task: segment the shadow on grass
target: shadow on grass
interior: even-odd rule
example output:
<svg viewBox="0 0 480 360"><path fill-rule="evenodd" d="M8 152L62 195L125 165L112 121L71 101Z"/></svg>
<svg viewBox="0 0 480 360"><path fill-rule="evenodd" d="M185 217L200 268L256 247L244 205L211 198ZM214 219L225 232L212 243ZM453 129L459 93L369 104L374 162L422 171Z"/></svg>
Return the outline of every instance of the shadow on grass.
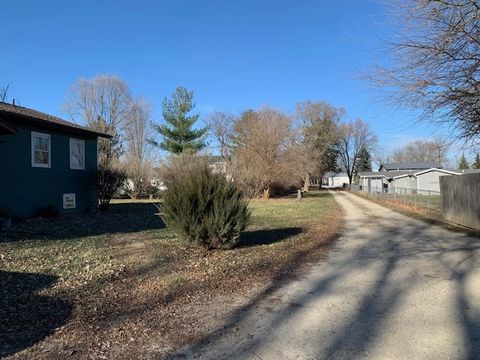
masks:
<svg viewBox="0 0 480 360"><path fill-rule="evenodd" d="M302 198L320 198L329 197L331 196L328 191L328 190L323 189L321 190L311 190L307 192L303 192L302 194ZM279 196L272 196L272 198L277 199L283 199L281 198L288 199L297 199L297 193L296 191L291 193Z"/></svg>
<svg viewBox="0 0 480 360"><path fill-rule="evenodd" d="M303 232L303 229L299 227L291 227L289 228L282 228L265 230L247 231L242 233L239 242L236 246L236 248L248 247L260 245L265 245L280 242L286 239L297 235Z"/></svg>
<svg viewBox="0 0 480 360"><path fill-rule="evenodd" d="M331 194L327 191L329 190L314 190L304 193L303 192L303 197L306 198L316 198L331 197Z"/></svg>
<svg viewBox="0 0 480 360"><path fill-rule="evenodd" d="M73 307L68 302L52 297L37 295L36 292L51 286L56 281L57 277L43 274L0 271L0 357L8 356L33 345L50 334L58 327L64 324L70 316Z"/></svg>
<svg viewBox="0 0 480 360"><path fill-rule="evenodd" d="M158 230L164 228L165 225L159 216L156 215L157 210L153 204L149 203L127 203L123 204L111 204L107 212L99 212L84 214L76 214L60 216L59 218L49 219L32 219L29 221L16 224L8 231L4 232L0 232L0 242L11 242L37 239L60 240L119 233L131 233L149 230Z"/></svg>

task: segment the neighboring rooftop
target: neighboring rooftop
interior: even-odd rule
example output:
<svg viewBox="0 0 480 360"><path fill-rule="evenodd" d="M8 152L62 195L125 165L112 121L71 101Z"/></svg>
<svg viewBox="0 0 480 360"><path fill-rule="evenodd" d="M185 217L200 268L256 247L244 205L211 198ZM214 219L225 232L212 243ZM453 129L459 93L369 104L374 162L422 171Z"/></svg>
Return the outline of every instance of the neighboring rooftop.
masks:
<svg viewBox="0 0 480 360"><path fill-rule="evenodd" d="M369 176L380 177L385 176L385 178L388 174L387 172L383 171L372 171L368 172L359 172L358 175L360 176L371 177Z"/></svg>
<svg viewBox="0 0 480 360"><path fill-rule="evenodd" d="M347 172L343 172L344 171L340 172L329 172L325 175L328 177L348 177L348 176Z"/></svg>
<svg viewBox="0 0 480 360"><path fill-rule="evenodd" d="M454 172L467 174L480 173L480 169L456 169L452 170L448 169L449 171L453 171Z"/></svg>
<svg viewBox="0 0 480 360"><path fill-rule="evenodd" d="M362 177L376 177L374 178L383 177L390 179L401 176L408 175L416 176L427 171L424 170L429 170L438 169L446 173L448 172L458 174L458 175L463 174L467 174L480 173L480 169L440 169L437 167L433 167L435 168L412 170L393 170L389 171L367 172L359 172L358 175Z"/></svg>
<svg viewBox="0 0 480 360"><path fill-rule="evenodd" d="M389 179L394 177L406 175L414 175L416 171L409 171L411 170L403 171L394 170L392 171L388 171L368 172L358 172L359 176L368 177L384 177Z"/></svg>
<svg viewBox="0 0 480 360"><path fill-rule="evenodd" d="M424 170L432 168L442 169L442 165L434 162L424 162L422 163L393 163L381 164L379 171L383 170L390 171L413 170Z"/></svg>
<svg viewBox="0 0 480 360"><path fill-rule="evenodd" d="M5 121L14 126L16 120L30 122L36 124L70 131L92 136L96 136L110 138L111 136L104 133L91 130L79 125L36 110L24 107L3 102L0 102L0 122L6 126Z"/></svg>

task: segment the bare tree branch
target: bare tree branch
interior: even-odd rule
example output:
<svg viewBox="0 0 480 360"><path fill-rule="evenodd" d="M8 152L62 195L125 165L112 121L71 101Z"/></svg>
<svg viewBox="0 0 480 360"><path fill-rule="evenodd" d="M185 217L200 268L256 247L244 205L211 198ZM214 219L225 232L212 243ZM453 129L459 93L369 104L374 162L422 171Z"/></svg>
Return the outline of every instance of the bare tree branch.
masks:
<svg viewBox="0 0 480 360"><path fill-rule="evenodd" d="M64 111L71 117L73 121L82 122L88 127L97 131L108 133L113 136L112 142L102 140L100 143L100 148L99 152L101 161L110 161L113 159L117 159L122 155L126 129L129 125L132 103L132 97L128 85L121 79L113 75L98 75L91 79L79 79L76 84L71 87L70 91L69 98L64 105Z"/></svg>
<svg viewBox="0 0 480 360"><path fill-rule="evenodd" d="M8 99L8 95L10 84L8 84L0 88L0 102L6 102Z"/></svg>
<svg viewBox="0 0 480 360"><path fill-rule="evenodd" d="M360 152L363 148L369 151L374 151L377 142L377 138L373 133L368 123L365 122L360 119L358 119L353 122L342 124L339 131L340 131L339 140L337 145L340 162L345 169L349 178L349 183L351 184Z"/></svg>
<svg viewBox="0 0 480 360"><path fill-rule="evenodd" d="M480 9L477 0L391 0L395 18L402 20L395 40L386 42L392 66L377 66L371 78L375 84L381 85L397 103L404 104L422 110L422 118L454 126L461 138L478 140L480 135Z"/></svg>

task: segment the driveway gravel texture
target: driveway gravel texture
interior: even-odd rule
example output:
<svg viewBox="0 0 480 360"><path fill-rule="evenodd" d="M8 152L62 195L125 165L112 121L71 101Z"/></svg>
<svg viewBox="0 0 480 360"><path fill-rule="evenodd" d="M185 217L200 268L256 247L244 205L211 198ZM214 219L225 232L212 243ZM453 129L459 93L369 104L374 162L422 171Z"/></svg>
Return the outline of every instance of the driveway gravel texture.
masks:
<svg viewBox="0 0 480 360"><path fill-rule="evenodd" d="M233 315L223 328L211 333L202 343L190 345L177 354L175 358L218 359L410 359L480 359L480 275L479 262L480 240L413 219L346 192L332 192L344 211L344 228L329 258L314 266L309 273L288 283L265 296L252 301L244 310Z"/></svg>

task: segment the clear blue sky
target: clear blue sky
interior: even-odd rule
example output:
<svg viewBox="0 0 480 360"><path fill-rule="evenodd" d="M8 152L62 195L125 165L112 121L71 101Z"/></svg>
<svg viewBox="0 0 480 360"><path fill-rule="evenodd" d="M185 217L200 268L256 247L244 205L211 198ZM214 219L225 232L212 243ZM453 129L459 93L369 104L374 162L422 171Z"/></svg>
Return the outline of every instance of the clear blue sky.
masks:
<svg viewBox="0 0 480 360"><path fill-rule="evenodd" d="M378 36L387 32L385 10L379 1L361 0L332 1L322 0L202 0L114 1L110 0L54 1L3 1L0 16L2 27L2 49L0 59L0 85L11 83L10 96L20 100L22 105L62 117L61 108L69 87L80 77L90 77L102 73L116 74L128 82L134 94L149 99L153 105L156 119L160 120L162 98L171 94L179 84L194 90L197 108L202 115L214 109L233 112L268 104L293 113L296 102L303 100L323 100L346 109L348 119L359 117L371 123L380 140L380 145L390 149L409 141L431 136L434 128L414 123L415 119L406 112L393 109L378 101L371 87L358 79L359 72L366 69L379 54Z"/></svg>

